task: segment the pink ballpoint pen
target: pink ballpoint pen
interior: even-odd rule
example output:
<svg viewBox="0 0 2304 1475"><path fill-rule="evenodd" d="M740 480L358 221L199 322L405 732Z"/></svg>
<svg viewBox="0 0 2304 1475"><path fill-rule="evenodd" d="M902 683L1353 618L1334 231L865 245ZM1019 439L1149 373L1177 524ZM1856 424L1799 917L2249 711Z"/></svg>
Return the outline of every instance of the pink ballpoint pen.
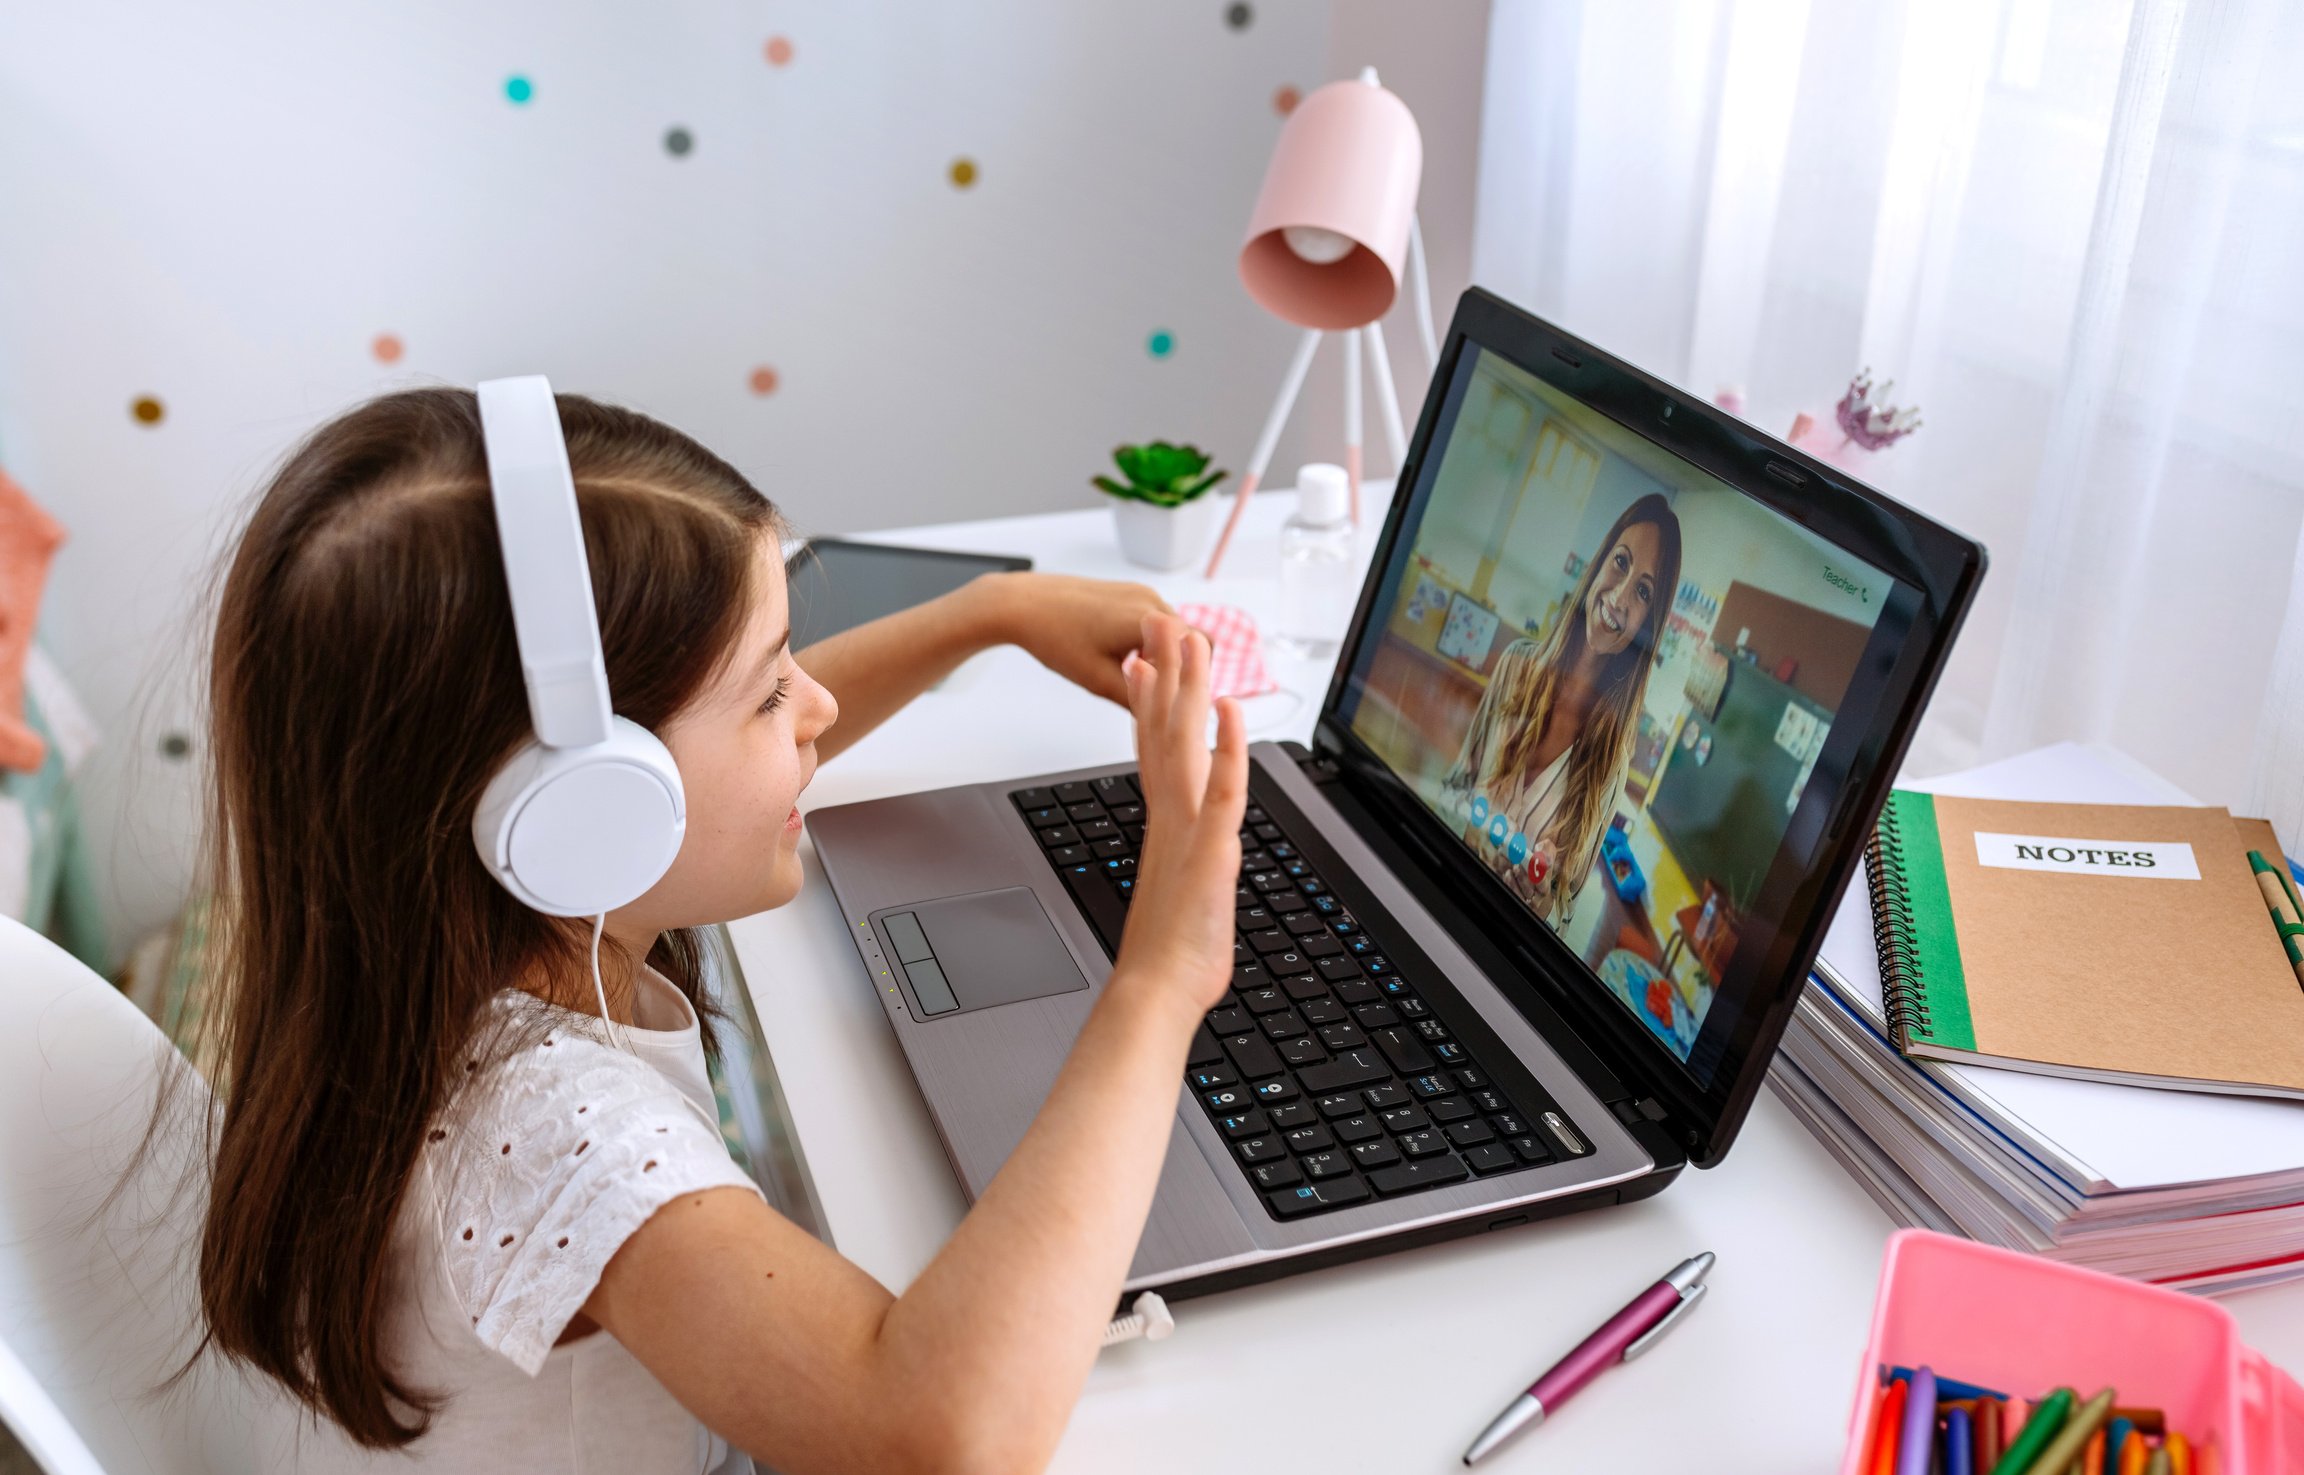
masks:
<svg viewBox="0 0 2304 1475"><path fill-rule="evenodd" d="M1706 1289L1704 1278L1716 1261L1710 1251L1686 1260L1618 1312L1533 1383L1489 1424L1462 1457L1469 1467L1522 1428L1540 1422L1611 1364L1629 1360L1648 1349L1697 1302Z"/></svg>

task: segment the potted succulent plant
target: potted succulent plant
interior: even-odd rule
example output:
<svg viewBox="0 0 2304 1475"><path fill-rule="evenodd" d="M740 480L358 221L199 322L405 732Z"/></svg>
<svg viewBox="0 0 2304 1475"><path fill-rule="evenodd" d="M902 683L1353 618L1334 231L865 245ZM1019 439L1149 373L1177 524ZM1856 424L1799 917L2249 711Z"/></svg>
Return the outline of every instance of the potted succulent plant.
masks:
<svg viewBox="0 0 2304 1475"><path fill-rule="evenodd" d="M1140 566L1163 571L1181 568L1199 558L1212 536L1216 504L1206 494L1229 473L1223 470L1208 470L1210 457L1195 447L1158 441L1149 444L1117 447L1112 458L1125 481L1099 474L1092 483L1112 498L1116 530L1123 556Z"/></svg>

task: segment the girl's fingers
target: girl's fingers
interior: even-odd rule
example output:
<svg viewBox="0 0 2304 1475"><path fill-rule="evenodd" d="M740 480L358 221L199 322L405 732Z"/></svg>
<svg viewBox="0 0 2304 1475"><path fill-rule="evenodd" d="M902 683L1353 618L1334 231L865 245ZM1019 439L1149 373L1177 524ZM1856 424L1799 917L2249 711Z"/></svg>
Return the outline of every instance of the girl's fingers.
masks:
<svg viewBox="0 0 2304 1475"><path fill-rule="evenodd" d="M1226 697L1215 702L1217 725L1216 739L1205 787L1205 807L1216 814L1238 814L1245 806L1247 758L1244 715L1237 699Z"/></svg>

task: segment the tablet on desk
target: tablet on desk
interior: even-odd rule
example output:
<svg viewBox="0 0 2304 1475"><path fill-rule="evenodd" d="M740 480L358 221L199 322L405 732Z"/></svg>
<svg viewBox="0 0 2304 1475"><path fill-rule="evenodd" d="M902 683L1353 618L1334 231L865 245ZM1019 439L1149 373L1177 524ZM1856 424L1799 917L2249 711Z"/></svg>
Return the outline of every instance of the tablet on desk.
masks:
<svg viewBox="0 0 2304 1475"><path fill-rule="evenodd" d="M815 537L786 552L786 566L793 631L790 645L796 650L867 622L951 592L983 573L1031 569L1029 557L970 553Z"/></svg>

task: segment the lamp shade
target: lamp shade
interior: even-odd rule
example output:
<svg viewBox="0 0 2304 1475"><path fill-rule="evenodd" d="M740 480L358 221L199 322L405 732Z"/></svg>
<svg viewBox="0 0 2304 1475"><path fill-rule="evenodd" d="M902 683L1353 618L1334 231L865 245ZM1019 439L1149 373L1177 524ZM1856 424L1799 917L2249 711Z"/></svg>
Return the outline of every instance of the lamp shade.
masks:
<svg viewBox="0 0 2304 1475"><path fill-rule="evenodd" d="M1270 313L1308 329L1341 330L1361 327L1383 316L1397 294L1420 183L1422 139L1413 116L1401 99L1380 85L1371 71L1360 78L1329 83L1301 100L1282 129L1255 206L1239 262L1240 277L1252 297Z"/></svg>

